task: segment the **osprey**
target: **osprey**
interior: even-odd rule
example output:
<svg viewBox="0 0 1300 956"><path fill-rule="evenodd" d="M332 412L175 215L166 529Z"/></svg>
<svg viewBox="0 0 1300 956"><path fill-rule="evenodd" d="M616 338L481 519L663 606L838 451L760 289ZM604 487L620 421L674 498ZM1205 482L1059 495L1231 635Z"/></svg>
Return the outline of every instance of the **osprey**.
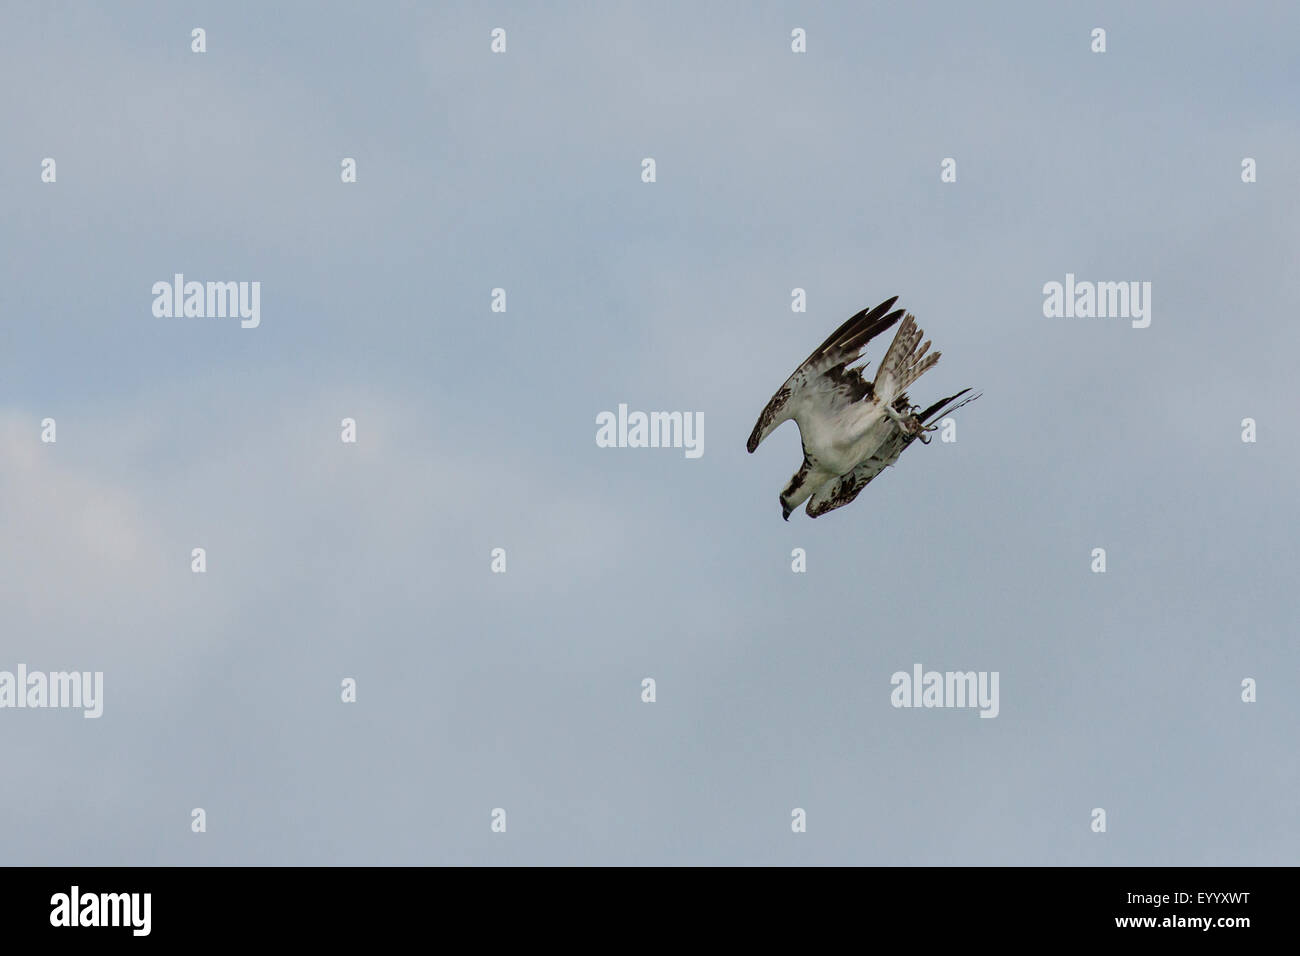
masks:
<svg viewBox="0 0 1300 956"><path fill-rule="evenodd" d="M958 401L970 388L938 401L926 409L911 405L905 390L938 361L940 352L927 355L931 341L920 344L923 335L912 314L890 310L899 297L894 296L872 309L859 312L844 323L800 365L766 405L747 442L750 454L781 423L794 418L800 430L804 461L779 497L785 520L806 499L806 513L813 518L850 503L871 480L894 463L916 438L928 443L925 433L939 427L932 422L979 397ZM873 338L899 322L903 319L873 381L862 375L866 363L850 368Z"/></svg>

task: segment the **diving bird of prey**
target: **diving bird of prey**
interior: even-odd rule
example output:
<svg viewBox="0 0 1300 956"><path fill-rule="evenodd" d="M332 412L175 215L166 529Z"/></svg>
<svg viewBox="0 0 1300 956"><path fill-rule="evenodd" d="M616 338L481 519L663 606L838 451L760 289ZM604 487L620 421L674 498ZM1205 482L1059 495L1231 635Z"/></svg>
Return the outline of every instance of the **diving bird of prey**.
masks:
<svg viewBox="0 0 1300 956"><path fill-rule="evenodd" d="M926 433L937 429L935 421L979 397L975 395L960 401L970 387L922 409L911 404L905 390L938 361L940 353L927 354L931 344L916 325L915 316L902 310L890 311L898 297L894 296L872 309L859 312L844 323L798 367L767 404L747 441L750 454L779 425L794 418L800 432L804 456L803 463L779 496L784 520L807 499L806 513L813 518L852 502L866 485L901 456L904 450L917 438L928 444ZM867 380L863 373L866 363L852 367L870 341L902 320L873 380Z"/></svg>

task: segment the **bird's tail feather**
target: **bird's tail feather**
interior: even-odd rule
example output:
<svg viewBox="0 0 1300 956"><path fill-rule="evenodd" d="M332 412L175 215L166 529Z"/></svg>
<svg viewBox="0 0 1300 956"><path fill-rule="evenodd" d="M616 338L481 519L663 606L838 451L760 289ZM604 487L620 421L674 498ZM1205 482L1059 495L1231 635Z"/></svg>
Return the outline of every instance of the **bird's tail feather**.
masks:
<svg viewBox="0 0 1300 956"><path fill-rule="evenodd" d="M894 339L882 360L873 384L874 395L883 402L891 403L926 371L937 363L941 353L927 354L931 344L928 340L921 344L923 333L916 325L915 316L909 313L900 325Z"/></svg>

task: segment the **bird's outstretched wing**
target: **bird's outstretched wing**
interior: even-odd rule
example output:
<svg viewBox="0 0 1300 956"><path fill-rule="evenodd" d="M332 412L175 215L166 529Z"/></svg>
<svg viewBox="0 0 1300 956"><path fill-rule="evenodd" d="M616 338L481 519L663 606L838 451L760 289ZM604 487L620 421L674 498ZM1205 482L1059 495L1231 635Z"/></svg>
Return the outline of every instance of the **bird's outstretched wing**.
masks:
<svg viewBox="0 0 1300 956"><path fill-rule="evenodd" d="M839 407L857 402L872 395L872 383L863 377L861 367L851 369L846 367L860 358L862 351L870 340L896 323L904 314L904 310L889 311L899 296L895 296L870 309L864 309L850 318L836 330L802 363L773 396L761 414L747 442L748 452L754 452L763 439L779 425L792 418L803 428L800 420L806 412L812 410L819 414L833 413Z"/></svg>
<svg viewBox="0 0 1300 956"><path fill-rule="evenodd" d="M866 486L887 467L893 465L919 434L908 434L894 423L890 436L874 454L845 475L820 487L809 500L805 510L808 516L814 518L851 503ZM956 401L972 389L968 388L956 394L940 400L919 413L917 417L923 426L928 426L934 421L979 398L979 393L957 403Z"/></svg>

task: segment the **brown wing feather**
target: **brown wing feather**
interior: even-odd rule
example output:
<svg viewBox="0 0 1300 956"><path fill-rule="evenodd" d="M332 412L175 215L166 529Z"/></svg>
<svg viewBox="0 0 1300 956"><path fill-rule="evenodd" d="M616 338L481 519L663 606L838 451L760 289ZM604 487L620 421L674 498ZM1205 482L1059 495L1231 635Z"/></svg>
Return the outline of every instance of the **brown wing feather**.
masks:
<svg viewBox="0 0 1300 956"><path fill-rule="evenodd" d="M871 309L865 309L851 317L832 333L795 371L772 397L760 415L747 443L747 450L752 453L771 430L791 417L786 408L791 396L822 375L830 378L837 389L845 390L852 402L872 395L870 382L864 379L860 368L850 370L845 367L857 359L870 340L896 323L904 314L903 310L889 311L899 296L894 296Z"/></svg>

